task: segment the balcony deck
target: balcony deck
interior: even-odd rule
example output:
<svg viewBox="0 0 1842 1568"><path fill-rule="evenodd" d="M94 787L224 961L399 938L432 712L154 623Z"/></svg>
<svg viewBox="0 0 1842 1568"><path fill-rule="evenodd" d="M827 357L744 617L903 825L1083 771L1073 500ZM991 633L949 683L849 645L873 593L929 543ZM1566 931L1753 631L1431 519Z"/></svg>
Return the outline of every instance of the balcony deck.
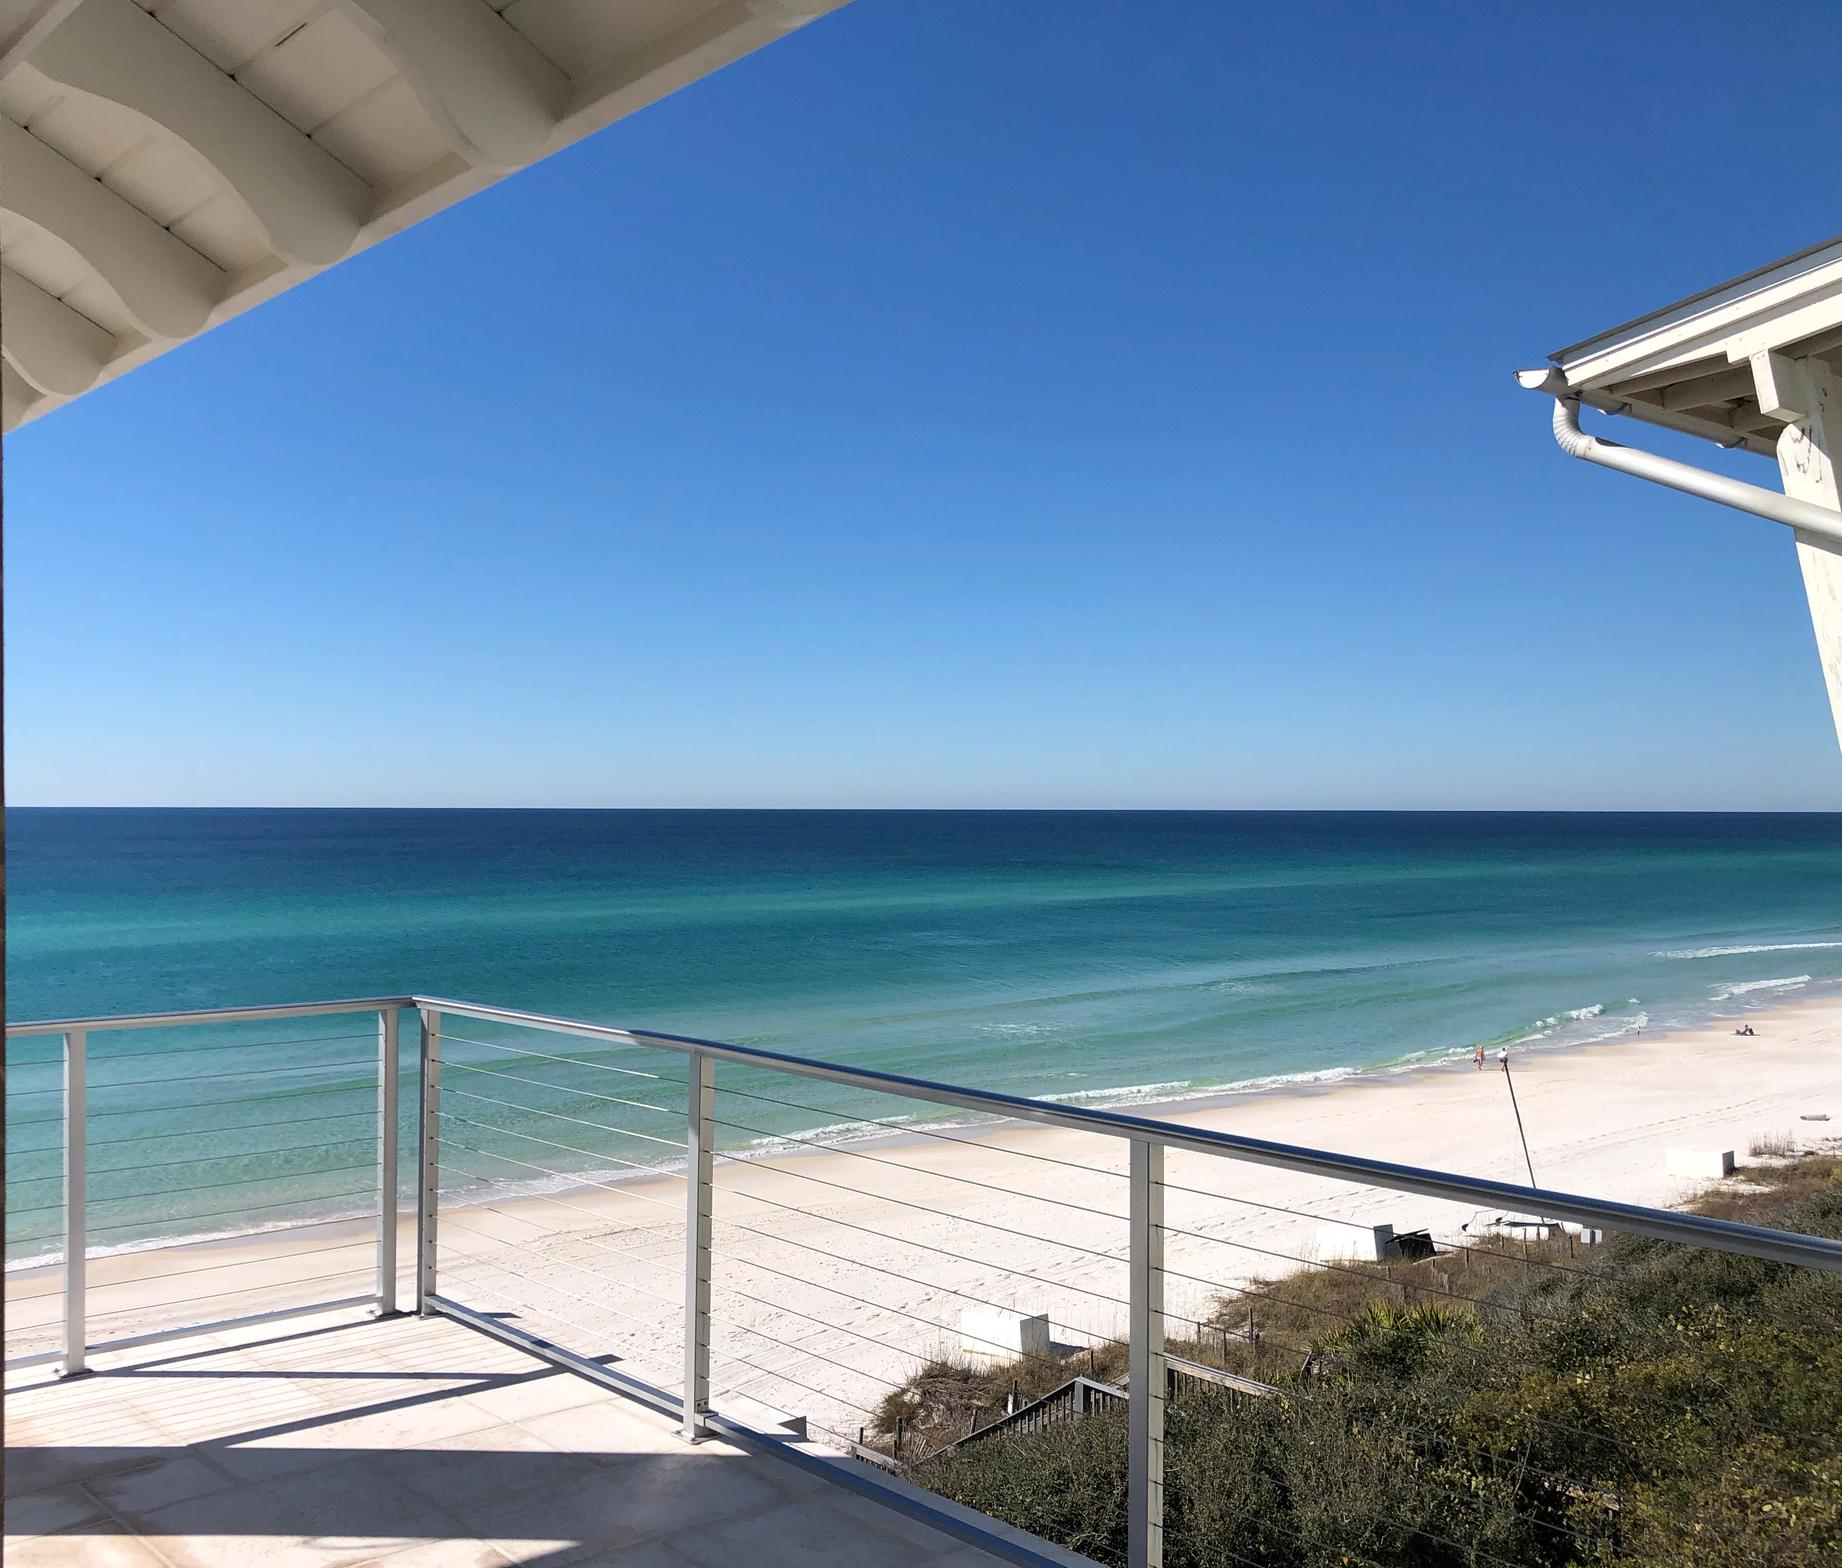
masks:
<svg viewBox="0 0 1842 1568"><path fill-rule="evenodd" d="M715 1440L687 1447L664 1417L446 1318L366 1320L349 1311L97 1357L93 1374L63 1382L42 1371L9 1375L6 1398L6 1560L10 1568L347 1568L376 1562L398 1568L591 1568L834 1568L985 1568L997 1559L786 1463Z"/></svg>

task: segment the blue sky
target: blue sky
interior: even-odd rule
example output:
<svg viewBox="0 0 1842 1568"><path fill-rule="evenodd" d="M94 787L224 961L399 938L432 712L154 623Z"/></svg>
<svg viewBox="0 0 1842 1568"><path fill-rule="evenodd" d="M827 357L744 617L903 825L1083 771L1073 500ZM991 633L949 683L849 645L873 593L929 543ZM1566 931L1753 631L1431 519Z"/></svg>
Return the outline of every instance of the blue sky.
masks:
<svg viewBox="0 0 1842 1568"><path fill-rule="evenodd" d="M1842 775L1790 541L1772 526L1561 458L1511 371L1560 345L1828 236L1838 207L1830 85L1842 10L1811 4L1783 27L1736 27L1732 6L1225 5L1203 0L864 0L254 311L8 439L8 790L14 803L1834 808ZM1775 485L1769 462L1737 458L1737 473Z"/></svg>

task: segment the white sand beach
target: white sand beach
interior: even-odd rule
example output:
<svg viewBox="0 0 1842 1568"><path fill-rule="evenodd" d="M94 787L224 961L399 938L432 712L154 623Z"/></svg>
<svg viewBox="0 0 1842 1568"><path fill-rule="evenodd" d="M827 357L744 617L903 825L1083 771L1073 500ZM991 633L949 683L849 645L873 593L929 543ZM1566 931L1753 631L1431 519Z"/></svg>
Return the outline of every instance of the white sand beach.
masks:
<svg viewBox="0 0 1842 1568"><path fill-rule="evenodd" d="M803 1154L719 1161L715 1209L713 1379L719 1401L810 1418L817 1433L852 1436L883 1394L925 1358L958 1345L962 1311L983 1303L1051 1318L1056 1342L1079 1346L1120 1332L1126 1288L1125 1145L1106 1136L1013 1122L941 1136L909 1135ZM1684 1200L1692 1185L1664 1173L1667 1148L1733 1149L1743 1172L1753 1140L1772 1136L1810 1148L1842 1134L1842 998L1818 997L1747 1015L1757 1035L1738 1038L1731 1023L1512 1057L1536 1177L1544 1187L1662 1207ZM629 1183L443 1210L440 1291L480 1310L498 1312L583 1354L619 1356L633 1374L674 1387L681 1373L683 1178L664 1173ZM1467 1060L1394 1075L1142 1111L1173 1122L1515 1182L1528 1180L1503 1077L1494 1060L1480 1073ZM1174 1316L1202 1317L1213 1300L1318 1257L1322 1222L1388 1223L1452 1238L1473 1209L1201 1155L1172 1154L1166 1172L1168 1296ZM369 1291L374 1240L364 1225L339 1224L91 1262L92 1338ZM55 1270L8 1274L9 1353L55 1348L59 1303ZM406 1224L399 1253L407 1277L414 1237ZM171 1301L235 1289L220 1301ZM719 1094L718 1117L743 1112Z"/></svg>

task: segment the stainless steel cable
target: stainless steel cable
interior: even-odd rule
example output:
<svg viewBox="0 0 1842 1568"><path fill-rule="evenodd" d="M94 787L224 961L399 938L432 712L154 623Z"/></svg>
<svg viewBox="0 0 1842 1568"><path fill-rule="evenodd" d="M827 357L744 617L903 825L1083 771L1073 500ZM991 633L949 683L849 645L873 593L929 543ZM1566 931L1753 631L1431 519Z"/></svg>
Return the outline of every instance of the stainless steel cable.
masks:
<svg viewBox="0 0 1842 1568"><path fill-rule="evenodd" d="M1160 1184L1167 1190L1229 1202L1266 1211L1311 1220L1318 1223L1348 1226L1355 1229L1368 1229L1361 1222L1345 1220L1337 1217L1321 1215L1281 1205L1244 1198L1236 1195L1192 1187L1167 1181ZM1450 1253L1474 1253L1493 1256L1499 1255L1474 1243L1448 1242L1442 1244ZM1549 1265L1561 1272L1573 1273L1586 1277L1596 1277L1591 1270L1577 1268L1549 1260ZM1356 1188L1359 1194L1366 1189Z"/></svg>
<svg viewBox="0 0 1842 1568"><path fill-rule="evenodd" d="M784 1166L771 1166L718 1150L714 1152L719 1160L778 1176L788 1176L818 1184L853 1196L887 1202L962 1224L974 1225L1030 1241L1047 1244L1114 1262L1125 1261L1116 1254L1026 1231L904 1199L835 1182Z"/></svg>
<svg viewBox="0 0 1842 1568"><path fill-rule="evenodd" d="M846 1228L906 1247L927 1251L978 1267L1028 1279L1050 1288L1067 1290L1124 1307L1130 1305L1125 1299L1079 1286L1045 1278L1029 1271L957 1253L922 1242L896 1236L813 1210L804 1210L732 1187L718 1190L804 1217ZM1115 1263L1123 1261L1103 1254L1095 1254Z"/></svg>
<svg viewBox="0 0 1842 1568"><path fill-rule="evenodd" d="M219 1182L195 1184L185 1188L155 1189L139 1193L104 1196L89 1196L86 1201L88 1206L106 1203L172 1198L196 1191L218 1190L227 1187L288 1180L304 1177L376 1169L376 1159L352 1165L267 1174Z"/></svg>
<svg viewBox="0 0 1842 1568"><path fill-rule="evenodd" d="M309 1143L220 1155L194 1156L179 1160L137 1162L131 1165L98 1168L92 1165L88 1171L91 1179L104 1175L218 1162L225 1160L261 1158L309 1149L333 1148L348 1144L375 1144L375 1137L358 1136L353 1138L332 1139ZM285 1175L313 1173L284 1172L277 1174ZM54 1178L22 1178L26 1180L42 1180ZM369 1116L370 1112L352 1113ZM212 1129L214 1134L222 1129Z"/></svg>
<svg viewBox="0 0 1842 1568"><path fill-rule="evenodd" d="M623 1075L684 1086L685 1079L576 1058L565 1057L507 1045L499 1042L489 1042L444 1031L442 1037L444 1043L454 1041L539 1059L557 1062L574 1067L587 1067Z"/></svg>
<svg viewBox="0 0 1842 1568"><path fill-rule="evenodd" d="M368 1262L361 1261L349 1267L324 1274L280 1281L267 1281L253 1285L213 1291L198 1296L163 1298L154 1310L163 1310L167 1307L218 1299L222 1297L266 1291L286 1290L297 1286L350 1277L354 1272L366 1272L369 1267ZM132 1313L146 1315L149 1308L130 1306L119 1308L107 1308L90 1314L93 1320Z"/></svg>
<svg viewBox="0 0 1842 1568"><path fill-rule="evenodd" d="M271 1264L282 1259L266 1258L207 1264L195 1269L172 1270L153 1275L123 1280L99 1281L94 1278L93 1263L109 1261L106 1257L92 1261L92 1275L86 1282L86 1289L90 1294L101 1290L144 1286L201 1273ZM361 1248L369 1255L376 1245L371 1238L365 1237L324 1247L289 1252L284 1256L287 1260ZM63 1294L61 1289L8 1297L14 1301L45 1299ZM142 1253L128 1253L120 1256L140 1257Z"/></svg>
<svg viewBox="0 0 1842 1568"><path fill-rule="evenodd" d="M874 1414L871 1410L833 1392L814 1387L786 1372L768 1369L734 1350L712 1346L712 1358L720 1355L726 1359L749 1367L761 1375L786 1383L833 1403L869 1416ZM784 1407L772 1406L788 1414ZM749 1393L750 1398L757 1397Z"/></svg>
<svg viewBox="0 0 1842 1568"><path fill-rule="evenodd" d="M180 1081L187 1085L236 1078L257 1076L269 1078L315 1072L361 1067L369 1069L375 1082L376 1060L371 1055L365 1055L347 1059L289 1067L250 1067L219 1073L189 1075ZM90 1081L89 1088L91 1094L132 1087L140 1088L169 1081L158 1077L103 1082Z"/></svg>
<svg viewBox="0 0 1842 1568"><path fill-rule="evenodd" d="M886 1351L909 1357L925 1365L934 1358L900 1345L892 1344L839 1323L832 1323L781 1303L751 1295L732 1286L716 1286L713 1280L713 1287L746 1301L801 1318L829 1331L846 1334Z"/></svg>
<svg viewBox="0 0 1842 1568"><path fill-rule="evenodd" d="M956 1297L961 1300L1007 1312L1016 1309L952 1287L908 1275L768 1231L715 1214L712 1219L736 1230L800 1250L833 1262L839 1262L925 1289ZM1051 1327L1105 1344L1111 1342L1100 1333L1050 1318ZM756 1267L768 1268L750 1259L737 1258L731 1261L744 1262ZM803 1277L783 1275L797 1280Z"/></svg>
<svg viewBox="0 0 1842 1568"><path fill-rule="evenodd" d="M753 1091L734 1088L717 1081L716 1091L799 1110L827 1118L830 1122L882 1127L895 1134L925 1137L1060 1166L1092 1174L1116 1176L1123 1180L1127 1174L1123 1171L1113 1172L1029 1150L1017 1149L976 1139L957 1137L940 1131L873 1117L852 1116ZM1004 1118L994 1118L991 1126L1004 1126Z"/></svg>
<svg viewBox="0 0 1842 1568"><path fill-rule="evenodd" d="M659 1106L620 1096L610 1095L473 1065L453 1060L443 1060L444 1074L451 1069L517 1082L577 1098L587 1098L669 1115L681 1120L686 1113L683 1105ZM677 1085L678 1080L663 1080Z"/></svg>
<svg viewBox="0 0 1842 1568"><path fill-rule="evenodd" d="M536 1193L515 1194L498 1201L512 1202L544 1202L583 1215L604 1225L611 1224L610 1217L603 1213L568 1203L551 1195ZM473 1176L475 1180L491 1182L494 1178L486 1177L445 1165L438 1165L438 1169L452 1173ZM470 1199L465 1201L467 1207L492 1207L484 1199ZM678 1216L678 1228L682 1228L683 1217L682 1210L675 1205L659 1205L672 1209ZM464 1149L470 1146L458 1145Z"/></svg>
<svg viewBox="0 0 1842 1568"><path fill-rule="evenodd" d="M510 1241L444 1216L443 1223L468 1234L490 1242L496 1247L507 1248L529 1255L538 1262L568 1269L600 1279L618 1279L622 1288L682 1312L683 1304L681 1297L668 1297L629 1282L604 1270L597 1270L561 1257L551 1257L523 1244ZM458 1254L463 1257L478 1257L480 1254Z"/></svg>
<svg viewBox="0 0 1842 1568"><path fill-rule="evenodd" d="M715 1117L716 1124L736 1130L755 1133L764 1138L797 1143L826 1152L864 1160L926 1178L948 1180L1002 1194L1071 1209L1124 1224L1129 1217L1071 1201L1004 1187L945 1171L935 1171L874 1155L840 1144L834 1144L787 1134L778 1134Z"/></svg>
<svg viewBox="0 0 1842 1568"><path fill-rule="evenodd" d="M865 1307L896 1316L947 1334L957 1334L963 1339L973 1339L1001 1353L1011 1354L1011 1348L991 1340L887 1304L861 1297L807 1277L788 1273L750 1258L737 1256L724 1258L718 1261L747 1266L803 1286L818 1289ZM1017 1353L1017 1359L1029 1360L1058 1369L1065 1365L1061 1360L1025 1351ZM1067 1332L1083 1332L1058 1323L1053 1326Z"/></svg>
<svg viewBox="0 0 1842 1568"><path fill-rule="evenodd" d="M955 1288L907 1275L767 1231L721 1215L713 1215L713 1220L732 1229L791 1247L834 1262L841 1262L929 1290L953 1296L971 1303L1009 1312L1009 1307ZM480 1150L454 1140L443 1138L443 1150L451 1145L485 1157L498 1159L565 1180L577 1179L554 1171L490 1151ZM540 1201L550 1203L605 1223L610 1222L607 1216L544 1194L525 1194L508 1201ZM678 1204L670 1204L619 1188L609 1187L583 1179L581 1184L600 1188L617 1196L633 1198L667 1210L682 1219L682 1212ZM1100 1343L1107 1343L1106 1338L1094 1331L1051 1319L1051 1326L1064 1332L1081 1336ZM791 1279L800 1279L749 1259L733 1259ZM443 1165L442 1169L469 1176L476 1180L491 1182L493 1178ZM807 1211L789 1210L802 1215ZM886 1308L892 1312L900 1309ZM1166 1316L1178 1316L1167 1312Z"/></svg>
<svg viewBox="0 0 1842 1568"><path fill-rule="evenodd" d="M810 1348L810 1341L802 1342L783 1340L747 1325L732 1320L720 1318L712 1311L710 1319L713 1326L750 1334L768 1343L820 1362L846 1373L872 1380L893 1391L900 1392L906 1385L823 1355ZM836 1394L829 1394L825 1397L838 1398Z"/></svg>
<svg viewBox="0 0 1842 1568"><path fill-rule="evenodd" d="M526 1312L531 1312L576 1329L595 1340L609 1334L609 1326L605 1323L593 1325L585 1324L547 1307L538 1306L517 1296L477 1280L470 1279L461 1282L471 1289L482 1291ZM642 1319L630 1318L657 1333L656 1326ZM513 1271L502 1269L499 1271L517 1278Z"/></svg>
<svg viewBox="0 0 1842 1568"><path fill-rule="evenodd" d="M851 1374L870 1378L892 1389L899 1389L902 1385L873 1373L824 1356L804 1345L784 1340L748 1325L717 1317L713 1312L710 1320L735 1331L752 1334L772 1344L810 1356ZM618 1278L604 1270L590 1268L582 1264L533 1253L535 1261L553 1266L565 1268L598 1280L614 1280ZM618 1280L620 1287L671 1308L675 1313L683 1310L682 1299L669 1298L624 1280ZM444 1223L500 1247L517 1247L517 1243L511 1243L448 1218ZM504 1270L541 1288L560 1288L552 1286L547 1287L541 1282L508 1269ZM591 1302L588 1297L575 1297L587 1305L603 1307L611 1311L619 1311L604 1302ZM459 1254L460 1258L467 1261L485 1261L480 1254ZM879 1341L871 1340L881 1348L888 1349L898 1348L884 1345ZM823 1327L833 1327L815 1319ZM517 1249L528 1252L528 1247Z"/></svg>
<svg viewBox="0 0 1842 1568"><path fill-rule="evenodd" d="M109 1111L89 1111L90 1120L106 1117L164 1115L178 1110L268 1103L274 1101L305 1097L324 1097L338 1094L365 1093L374 1097L378 1086L373 1082L347 1087L321 1086L278 1091L271 1095L235 1096L200 1102L188 1102L140 1108L126 1108ZM22 1125L48 1124L62 1122L61 1118L40 1118ZM218 1130L211 1127L190 1128L191 1135L209 1134Z"/></svg>
<svg viewBox="0 0 1842 1568"><path fill-rule="evenodd" d="M189 1236L153 1245L141 1246L130 1243L121 1245L113 1252L90 1255L91 1264L117 1257L141 1257L172 1251L178 1251L209 1245L225 1238ZM241 1243L248 1244L268 1238L279 1239L295 1231L338 1225L348 1225L370 1216L359 1214L338 1216L316 1221L283 1222L267 1230L256 1230L240 1234L236 1239ZM276 1259L263 1259L254 1261L272 1262Z"/></svg>
<svg viewBox="0 0 1842 1568"><path fill-rule="evenodd" d="M572 1152L598 1162L607 1162L669 1179L686 1180L685 1175L641 1162L633 1161L599 1151L592 1151L515 1130L477 1121L444 1110L442 1119L477 1128L501 1135L513 1136L566 1152ZM561 1176L568 1173L553 1173Z"/></svg>
<svg viewBox="0 0 1842 1568"><path fill-rule="evenodd" d="M264 1049L289 1045L333 1043L375 1039L374 1031L365 1033L293 1038L289 1039L248 1042L234 1042L210 1046L181 1047L158 1051L127 1053L102 1053L92 1048L88 1054L88 1062L92 1067L105 1062L145 1059L164 1060L174 1056L218 1051Z"/></svg>
<svg viewBox="0 0 1842 1568"><path fill-rule="evenodd" d="M477 1254L461 1254L450 1260L452 1266L457 1268L466 1263L473 1263L500 1272L540 1290L548 1291L585 1305L598 1312L608 1312L644 1326L655 1333L661 1332L661 1326L656 1321L583 1296L564 1287L523 1274L500 1263ZM544 1310L528 1302L517 1303L533 1310ZM585 1325L576 1324L591 1333L600 1333L605 1329L587 1329ZM513 1301L517 1298L502 1297Z"/></svg>
<svg viewBox="0 0 1842 1568"><path fill-rule="evenodd" d="M489 1158L505 1161L580 1186L593 1187L612 1194L677 1212L681 1209L679 1205L568 1173L559 1172L492 1151L484 1150L444 1136L441 1141L443 1148L455 1147ZM477 1173L460 1172L490 1183L494 1178L481 1176Z"/></svg>
<svg viewBox="0 0 1842 1568"><path fill-rule="evenodd" d="M442 1096L455 1095L482 1103L494 1105L529 1114L543 1116L681 1150L687 1147L686 1142L658 1137L534 1107L474 1094L443 1084Z"/></svg>
<svg viewBox="0 0 1842 1568"><path fill-rule="evenodd" d="M88 1227L91 1231L127 1228L152 1224L192 1224L200 1221L221 1218L240 1218L246 1213L306 1203L333 1201L342 1198L375 1198L374 1191L361 1190L348 1193L318 1194L266 1204L248 1205L241 1209L201 1215L186 1215L163 1217L157 1220L124 1221Z"/></svg>
<svg viewBox="0 0 1842 1568"><path fill-rule="evenodd" d="M236 1124L227 1127L215 1126L203 1129L184 1129L171 1132L136 1134L126 1138L106 1139L87 1139L89 1149L181 1137L196 1137L202 1132L215 1136L221 1134L251 1130L268 1130L280 1127L290 1128L332 1120L339 1120L375 1116L375 1109L368 1107L350 1112L331 1113L309 1117L291 1117L282 1122L270 1121ZM30 1153L61 1152L61 1145L53 1145L44 1150L21 1151ZM261 1103L257 1102L222 1102L224 1103Z"/></svg>

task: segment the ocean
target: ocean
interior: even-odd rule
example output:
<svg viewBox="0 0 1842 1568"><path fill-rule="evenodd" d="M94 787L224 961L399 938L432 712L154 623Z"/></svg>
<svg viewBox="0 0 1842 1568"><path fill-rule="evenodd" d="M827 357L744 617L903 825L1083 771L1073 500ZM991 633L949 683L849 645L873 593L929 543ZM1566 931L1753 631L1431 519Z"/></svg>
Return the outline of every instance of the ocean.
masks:
<svg viewBox="0 0 1842 1568"><path fill-rule="evenodd" d="M1486 1045L1545 1050L1727 1016L1842 982L1842 815L1447 813L11 809L7 988L12 1020L424 993L712 1038L1075 1103L1128 1105L1394 1071ZM339 1023L99 1036L92 1042L92 1241L107 1249L363 1210L373 1047L363 1024ZM57 1251L56 1041L9 1046L8 1257L15 1263ZM723 1132L730 1146L838 1132L857 1115L899 1119L916 1109L806 1082ZM596 1149L546 1154L545 1170L608 1177L670 1154L634 1145L613 1165ZM565 1061L516 1094L519 1106L561 1105L580 1078ZM505 1033L474 1025L475 1061L484 1070ZM465 1180L539 1180L508 1164ZM682 1103L668 1082L655 1090L664 1120Z"/></svg>

